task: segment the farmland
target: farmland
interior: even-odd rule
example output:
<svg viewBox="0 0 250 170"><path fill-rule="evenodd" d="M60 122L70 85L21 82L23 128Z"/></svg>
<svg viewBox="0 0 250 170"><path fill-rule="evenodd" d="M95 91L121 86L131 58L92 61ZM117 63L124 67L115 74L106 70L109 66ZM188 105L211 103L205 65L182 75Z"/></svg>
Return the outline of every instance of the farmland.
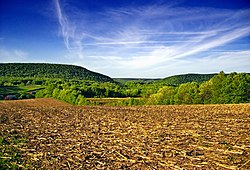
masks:
<svg viewBox="0 0 250 170"><path fill-rule="evenodd" d="M4 95L9 94L17 94L19 92L25 93L26 92L34 91L44 89L44 87L40 86L7 86L3 87L5 86L0 86L0 94Z"/></svg>
<svg viewBox="0 0 250 170"><path fill-rule="evenodd" d="M4 101L0 103L0 114L1 152L1 166L5 166L4 163L10 166L14 165L21 168L54 169L173 169L250 169L250 104L208 105L179 105L157 106L123 107L93 106L74 106L52 99L29 99L31 100L9 101ZM21 156L15 159L13 154L6 149L7 145Z"/></svg>

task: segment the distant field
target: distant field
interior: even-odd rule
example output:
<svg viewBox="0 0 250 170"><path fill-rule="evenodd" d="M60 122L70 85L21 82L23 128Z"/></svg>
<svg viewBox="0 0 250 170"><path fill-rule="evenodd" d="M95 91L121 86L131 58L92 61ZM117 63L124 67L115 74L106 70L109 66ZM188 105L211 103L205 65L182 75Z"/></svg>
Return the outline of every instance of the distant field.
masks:
<svg viewBox="0 0 250 170"><path fill-rule="evenodd" d="M87 100L88 101L95 104L95 105L104 106L109 106L113 104L113 105L118 103L121 102L128 101L132 99L141 99L140 97L134 98L126 97L128 98L86 98Z"/></svg>
<svg viewBox="0 0 250 170"><path fill-rule="evenodd" d="M1 102L0 107L4 108L7 107L56 107L71 106L71 105L65 102L64 102L50 98L39 98L35 99L28 99L16 100L12 100L2 101L2 104Z"/></svg>
<svg viewBox="0 0 250 170"><path fill-rule="evenodd" d="M44 87L42 86L37 85L33 85L31 86L0 86L0 95L16 94L18 93L27 92L39 90L44 89Z"/></svg>
<svg viewBox="0 0 250 170"><path fill-rule="evenodd" d="M77 106L71 106L65 103L51 99L31 99L33 100L9 101L0 102L0 131L2 138L1 151L7 153L1 153L0 162L2 167L4 163L14 164L20 168L55 169L174 169L250 169L250 104L222 105L144 106L137 107ZM13 154L2 149L8 145L15 148L15 152L22 154L21 158L12 159ZM12 144L17 140L16 144Z"/></svg>

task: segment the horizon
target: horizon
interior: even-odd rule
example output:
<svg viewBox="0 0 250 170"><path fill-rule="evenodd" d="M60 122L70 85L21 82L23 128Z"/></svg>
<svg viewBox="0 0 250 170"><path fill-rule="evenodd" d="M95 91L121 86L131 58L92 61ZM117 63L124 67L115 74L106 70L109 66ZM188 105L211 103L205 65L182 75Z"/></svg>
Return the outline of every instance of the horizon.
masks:
<svg viewBox="0 0 250 170"><path fill-rule="evenodd" d="M113 0L97 1L86 0L83 2L79 0L73 1L68 0L38 1L2 0L0 4L0 63L44 63L63 64L80 66L92 71L106 75L113 78L163 78L175 75L188 74L210 74L219 73L222 69L225 73L238 72L250 73L250 4L245 0L229 0L225 3L212 0L208 2L201 2L197 0L162 1L138 0L131 2L124 0L118 2Z"/></svg>
<svg viewBox="0 0 250 170"><path fill-rule="evenodd" d="M191 75L203 75L216 74L220 74L218 73L223 72L228 75L228 74L235 73L233 72L225 72L222 70L219 72L202 73L188 72L190 73L183 73L170 75L163 77L112 77L108 75L104 74L100 72L94 72L105 76L107 76L113 79L130 79L141 80L139 79L144 80L146 79L151 80L155 80L159 79L159 80L172 77L174 76ZM24 63L18 63L12 62L14 63L0 63L1 64L50 64L63 65L72 66L81 67L88 70L88 71L92 71L93 73L93 71L89 69L82 66L70 64L51 63L28 63L30 62ZM238 73L243 73L250 74L249 72L235 72Z"/></svg>

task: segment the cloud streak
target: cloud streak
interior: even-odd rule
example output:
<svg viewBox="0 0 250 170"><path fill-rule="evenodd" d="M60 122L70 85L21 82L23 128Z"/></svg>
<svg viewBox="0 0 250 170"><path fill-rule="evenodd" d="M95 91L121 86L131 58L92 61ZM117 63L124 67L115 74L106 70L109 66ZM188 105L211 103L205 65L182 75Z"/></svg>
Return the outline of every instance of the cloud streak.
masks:
<svg viewBox="0 0 250 170"><path fill-rule="evenodd" d="M72 37L74 37L74 29L73 29L69 26L68 19L64 15L62 11L61 6L59 2L59 0L54 0L55 4L56 12L60 26L61 26L61 33L64 39L64 42L67 48L70 49L69 39Z"/></svg>
<svg viewBox="0 0 250 170"><path fill-rule="evenodd" d="M61 30L61 34L64 39L65 45L73 59L78 60L78 65L83 65L104 73L108 73L107 68L115 68L121 70L130 68L136 72L143 71L156 67L162 68L170 62L184 61L188 58L202 58L205 54L211 57L212 52L210 51L214 49L231 52L225 46L233 43L237 51L239 40L250 36L250 9L244 9L235 10L198 7L194 8L190 7L178 7L178 5L156 4L149 4L144 6L134 7L111 8L107 7L97 12L88 12L77 9L76 13L65 13L77 7L73 7L68 3L67 5L63 4L58 0L54 0L56 13ZM101 67L104 63L106 66ZM84 57L84 62L81 61ZM215 59L219 57L214 56ZM75 16L80 15L80 17Z"/></svg>
<svg viewBox="0 0 250 170"><path fill-rule="evenodd" d="M83 36L76 32L76 25L73 24L65 13L60 3L60 0L54 0L56 15L58 19L59 25L60 23L60 32L64 40L64 43L66 47L69 51L75 55L76 55L81 58L83 58L83 53L82 42Z"/></svg>

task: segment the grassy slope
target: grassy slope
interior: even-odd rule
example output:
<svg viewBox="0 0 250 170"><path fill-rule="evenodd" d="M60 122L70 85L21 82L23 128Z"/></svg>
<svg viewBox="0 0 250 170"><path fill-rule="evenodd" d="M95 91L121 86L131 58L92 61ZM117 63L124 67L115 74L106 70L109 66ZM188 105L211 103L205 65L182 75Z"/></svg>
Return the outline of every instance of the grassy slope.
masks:
<svg viewBox="0 0 250 170"><path fill-rule="evenodd" d="M37 86L39 85L35 86L34 85L32 86L0 86L0 95L5 95L3 96L11 94L24 93L32 91L35 91L40 90L45 88L42 86Z"/></svg>

